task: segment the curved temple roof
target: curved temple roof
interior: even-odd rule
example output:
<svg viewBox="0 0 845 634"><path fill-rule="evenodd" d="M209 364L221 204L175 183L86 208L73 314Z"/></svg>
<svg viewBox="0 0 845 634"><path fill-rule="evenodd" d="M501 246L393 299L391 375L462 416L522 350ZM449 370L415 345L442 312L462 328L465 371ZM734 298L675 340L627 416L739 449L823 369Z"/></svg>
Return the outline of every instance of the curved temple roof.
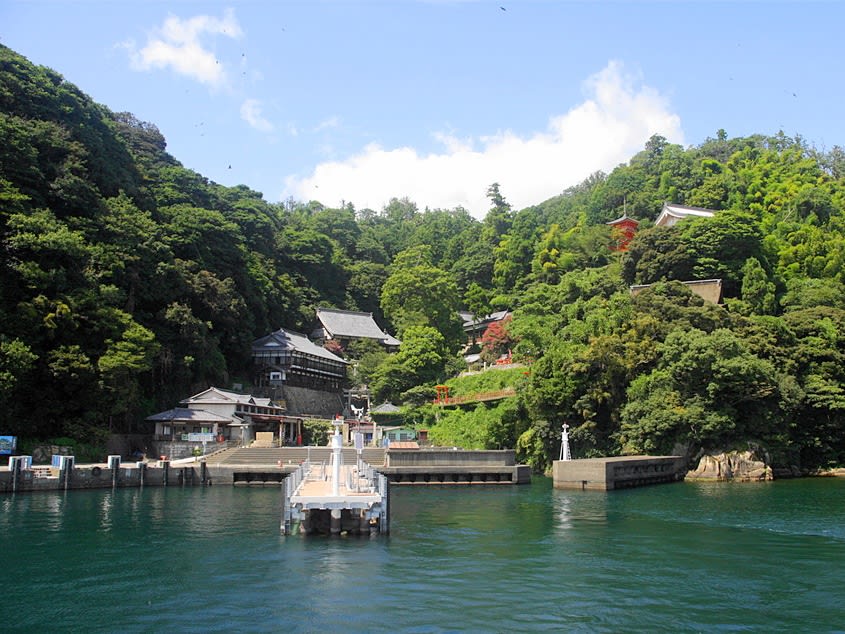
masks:
<svg viewBox="0 0 845 634"><path fill-rule="evenodd" d="M330 338L367 339L377 340L387 346L395 346L401 344L398 340L381 330L374 320L372 313L361 312L327 308L318 308L316 312L317 318L326 334Z"/></svg>

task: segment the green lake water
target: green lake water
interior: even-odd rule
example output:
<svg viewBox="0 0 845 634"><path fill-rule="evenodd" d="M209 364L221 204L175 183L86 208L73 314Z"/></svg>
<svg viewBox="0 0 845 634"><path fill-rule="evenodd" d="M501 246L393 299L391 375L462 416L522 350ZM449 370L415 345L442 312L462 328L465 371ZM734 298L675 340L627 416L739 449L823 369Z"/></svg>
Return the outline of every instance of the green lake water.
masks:
<svg viewBox="0 0 845 634"><path fill-rule="evenodd" d="M209 488L154 488L19 495L0 497L0 570L3 574L0 625L5 632L569 632L845 632L845 479L810 479L761 484L676 484L607 493L553 490L550 480L537 477L531 486L393 487L390 536L344 538L280 536L280 490L217 485Z"/></svg>

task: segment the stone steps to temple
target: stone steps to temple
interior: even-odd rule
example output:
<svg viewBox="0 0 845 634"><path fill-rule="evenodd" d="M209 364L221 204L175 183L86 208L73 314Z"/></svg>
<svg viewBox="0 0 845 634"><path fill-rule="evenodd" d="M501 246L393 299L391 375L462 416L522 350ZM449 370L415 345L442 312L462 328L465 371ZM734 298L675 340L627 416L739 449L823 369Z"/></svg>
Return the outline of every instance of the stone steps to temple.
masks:
<svg viewBox="0 0 845 634"><path fill-rule="evenodd" d="M330 462L332 449L328 447L277 447L273 448L259 447L247 447L230 449L211 456L207 460L209 465L230 466L249 466L270 465L277 466L280 462L284 465L301 463L308 459L313 463ZM362 450L362 459L369 464L375 466L380 466L384 464L384 449L370 447ZM342 451L344 464L354 464L357 459L357 453L355 449L350 447L344 447Z"/></svg>

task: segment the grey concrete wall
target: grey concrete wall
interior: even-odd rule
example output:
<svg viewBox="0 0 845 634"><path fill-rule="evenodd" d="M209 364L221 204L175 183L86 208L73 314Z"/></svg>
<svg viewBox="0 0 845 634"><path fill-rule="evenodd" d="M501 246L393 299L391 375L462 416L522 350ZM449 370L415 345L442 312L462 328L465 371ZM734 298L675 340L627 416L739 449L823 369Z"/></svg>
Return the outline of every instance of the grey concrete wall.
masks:
<svg viewBox="0 0 845 634"><path fill-rule="evenodd" d="M177 460L194 456L194 449L199 448L201 451L204 443L198 442L179 441L150 441L149 445L149 452L147 458L155 460L164 455L170 460ZM207 442L205 446L206 452L210 453L224 447L226 443L221 443L215 442ZM241 432L232 432L236 435Z"/></svg>
<svg viewBox="0 0 845 634"><path fill-rule="evenodd" d="M388 449L385 453L385 466L390 467L423 466L459 466L463 467L482 466L515 466L515 452L511 450L488 450L472 451L450 450L392 450Z"/></svg>
<svg viewBox="0 0 845 634"><path fill-rule="evenodd" d="M684 478L683 459L678 456L624 456L618 457L586 459L565 461L554 461L553 466L553 487L562 489L609 490L678 481Z"/></svg>
<svg viewBox="0 0 845 634"><path fill-rule="evenodd" d="M607 479L606 462L602 459L582 459L584 460L553 461L553 486L557 488L590 489L607 490Z"/></svg>
<svg viewBox="0 0 845 634"><path fill-rule="evenodd" d="M142 485L142 470L133 464L129 466L122 466L115 470L95 465L86 465L73 468L66 481L63 473L57 469L50 469L48 477L37 477L36 472L31 470L20 471L15 492L27 492L90 489L137 487ZM168 486L201 485L201 474L199 465L160 467L152 463L143 470L143 486L164 486L166 477ZM0 493L12 493L14 486L12 473L5 469L0 472Z"/></svg>

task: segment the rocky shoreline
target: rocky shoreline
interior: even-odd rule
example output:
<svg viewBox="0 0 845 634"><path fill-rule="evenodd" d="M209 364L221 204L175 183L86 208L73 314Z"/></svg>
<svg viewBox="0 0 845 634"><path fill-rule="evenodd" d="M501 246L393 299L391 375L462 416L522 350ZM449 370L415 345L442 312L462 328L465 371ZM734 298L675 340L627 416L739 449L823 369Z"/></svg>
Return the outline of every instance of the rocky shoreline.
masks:
<svg viewBox="0 0 845 634"><path fill-rule="evenodd" d="M707 453L699 457L697 467L689 471L686 475L686 480L706 481L760 482L809 476L814 477L845 477L845 468L838 468L805 472L794 466L790 467L772 467L767 459L754 450L743 451L725 451L717 453Z"/></svg>

